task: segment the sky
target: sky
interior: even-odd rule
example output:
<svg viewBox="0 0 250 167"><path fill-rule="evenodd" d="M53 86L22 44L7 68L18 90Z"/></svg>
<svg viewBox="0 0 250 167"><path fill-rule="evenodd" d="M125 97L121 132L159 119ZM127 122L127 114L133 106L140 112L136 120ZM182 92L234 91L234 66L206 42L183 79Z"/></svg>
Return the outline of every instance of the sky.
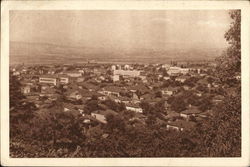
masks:
<svg viewBox="0 0 250 167"><path fill-rule="evenodd" d="M145 49L162 50L177 48L222 48L227 46L224 34L229 28L231 20L227 10L139 10L125 10L121 11L117 10L104 11L106 10L82 11L10 11L10 41L14 41L57 44L84 47L131 50L141 48Z"/></svg>

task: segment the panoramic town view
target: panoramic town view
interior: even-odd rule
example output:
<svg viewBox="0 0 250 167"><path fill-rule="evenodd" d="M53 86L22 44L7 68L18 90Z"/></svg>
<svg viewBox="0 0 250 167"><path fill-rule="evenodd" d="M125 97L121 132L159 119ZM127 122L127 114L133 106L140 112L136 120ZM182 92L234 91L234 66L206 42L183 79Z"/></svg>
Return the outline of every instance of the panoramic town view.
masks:
<svg viewBox="0 0 250 167"><path fill-rule="evenodd" d="M78 157L241 157L241 53L240 34L241 16L239 10L222 10L220 11L71 11L12 11L10 25L10 66L9 71L10 85L10 156L19 158L26 157L62 157L67 158Z"/></svg>

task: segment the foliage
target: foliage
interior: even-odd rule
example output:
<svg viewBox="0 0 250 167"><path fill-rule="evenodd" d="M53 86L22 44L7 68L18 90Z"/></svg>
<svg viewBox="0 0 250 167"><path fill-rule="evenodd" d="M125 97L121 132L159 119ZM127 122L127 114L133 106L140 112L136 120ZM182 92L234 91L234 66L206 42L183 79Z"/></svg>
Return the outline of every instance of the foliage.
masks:
<svg viewBox="0 0 250 167"><path fill-rule="evenodd" d="M108 99L102 102L102 103L106 105L107 107L108 105L108 108L118 112L125 110L125 104L123 103L117 103L114 101L110 99Z"/></svg>
<svg viewBox="0 0 250 167"><path fill-rule="evenodd" d="M240 32L241 26L241 11L239 10L234 10L229 13L229 14L232 20L233 20L231 24L230 29L225 33L225 37L230 46L228 48L223 54L223 56L218 59L218 64L217 68L218 76L222 82L228 82L228 79L230 79L234 76L241 71L241 30Z"/></svg>
<svg viewBox="0 0 250 167"><path fill-rule="evenodd" d="M10 133L11 137L15 135L25 133L25 130L31 126L30 124L30 120L34 117L34 113L36 109L35 105L31 102L28 102L25 98L21 92L21 86L20 82L16 77L11 74L10 75L10 127Z"/></svg>

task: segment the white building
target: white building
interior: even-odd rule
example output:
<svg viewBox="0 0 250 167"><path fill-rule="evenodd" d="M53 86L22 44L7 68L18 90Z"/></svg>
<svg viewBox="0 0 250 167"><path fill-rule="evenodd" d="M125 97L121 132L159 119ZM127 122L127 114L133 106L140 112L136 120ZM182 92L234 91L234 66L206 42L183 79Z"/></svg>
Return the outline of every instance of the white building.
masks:
<svg viewBox="0 0 250 167"><path fill-rule="evenodd" d="M184 75L188 73L189 71L189 69L188 68L184 68L173 66L175 67L170 67L168 71L166 72L170 75L173 75L184 74Z"/></svg>
<svg viewBox="0 0 250 167"><path fill-rule="evenodd" d="M130 65L127 65L127 63L124 67L125 70L129 70L130 69Z"/></svg>
<svg viewBox="0 0 250 167"><path fill-rule="evenodd" d="M57 78L53 76L44 76L39 78L39 83L44 83L56 85L57 83Z"/></svg>
<svg viewBox="0 0 250 167"><path fill-rule="evenodd" d="M136 77L140 76L140 71L136 70L114 70L114 75L118 75L132 77Z"/></svg>
<svg viewBox="0 0 250 167"><path fill-rule="evenodd" d="M119 75L113 75L113 78L112 78L114 82L117 81L119 81Z"/></svg>
<svg viewBox="0 0 250 167"><path fill-rule="evenodd" d="M114 65L112 65L111 68L113 71L116 70L116 66Z"/></svg>
<svg viewBox="0 0 250 167"><path fill-rule="evenodd" d="M138 103L136 104L129 103L127 104L126 105L126 109L129 111L133 111L137 113L143 113L143 109L140 107Z"/></svg>
<svg viewBox="0 0 250 167"><path fill-rule="evenodd" d="M12 73L14 74L12 75L16 76L20 75L20 72L18 71L16 71Z"/></svg>
<svg viewBox="0 0 250 167"><path fill-rule="evenodd" d="M179 76L181 77L177 77L175 80L183 83L190 77L184 76Z"/></svg>
<svg viewBox="0 0 250 167"><path fill-rule="evenodd" d="M189 73L189 69L187 68L181 68L181 72L180 70L181 74L183 74L184 75Z"/></svg>
<svg viewBox="0 0 250 167"><path fill-rule="evenodd" d="M65 76L63 76L59 77L59 79L60 83L67 84L69 83L69 78Z"/></svg>
<svg viewBox="0 0 250 167"><path fill-rule="evenodd" d="M81 77L82 75L83 74L77 71L73 71L71 72L66 72L66 76L67 75L71 77Z"/></svg>
<svg viewBox="0 0 250 167"><path fill-rule="evenodd" d="M21 90L23 94L29 94L31 89L30 86L26 86L21 89Z"/></svg>
<svg viewBox="0 0 250 167"><path fill-rule="evenodd" d="M183 131L184 129L177 126L169 125L166 126L167 130L174 130L179 131Z"/></svg>
<svg viewBox="0 0 250 167"><path fill-rule="evenodd" d="M126 109L130 111L133 111L137 113L143 113L143 112L142 108L130 106L126 106Z"/></svg>
<svg viewBox="0 0 250 167"><path fill-rule="evenodd" d="M162 68L169 69L170 67L170 65L168 64L164 64L163 63Z"/></svg>

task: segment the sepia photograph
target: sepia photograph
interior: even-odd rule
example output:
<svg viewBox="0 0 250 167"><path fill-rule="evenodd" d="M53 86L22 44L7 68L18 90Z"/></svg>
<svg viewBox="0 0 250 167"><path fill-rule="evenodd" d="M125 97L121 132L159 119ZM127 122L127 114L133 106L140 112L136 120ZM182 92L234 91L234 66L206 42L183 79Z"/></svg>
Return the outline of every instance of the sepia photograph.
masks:
<svg viewBox="0 0 250 167"><path fill-rule="evenodd" d="M9 10L8 60L8 98L9 102L8 113L9 130L8 155L10 159L37 158L213 158L241 158L243 150L242 145L242 100L244 93L242 89L242 61L242 9L169 9L141 9L137 10L127 9L57 10ZM244 81L248 92L249 83Z"/></svg>

